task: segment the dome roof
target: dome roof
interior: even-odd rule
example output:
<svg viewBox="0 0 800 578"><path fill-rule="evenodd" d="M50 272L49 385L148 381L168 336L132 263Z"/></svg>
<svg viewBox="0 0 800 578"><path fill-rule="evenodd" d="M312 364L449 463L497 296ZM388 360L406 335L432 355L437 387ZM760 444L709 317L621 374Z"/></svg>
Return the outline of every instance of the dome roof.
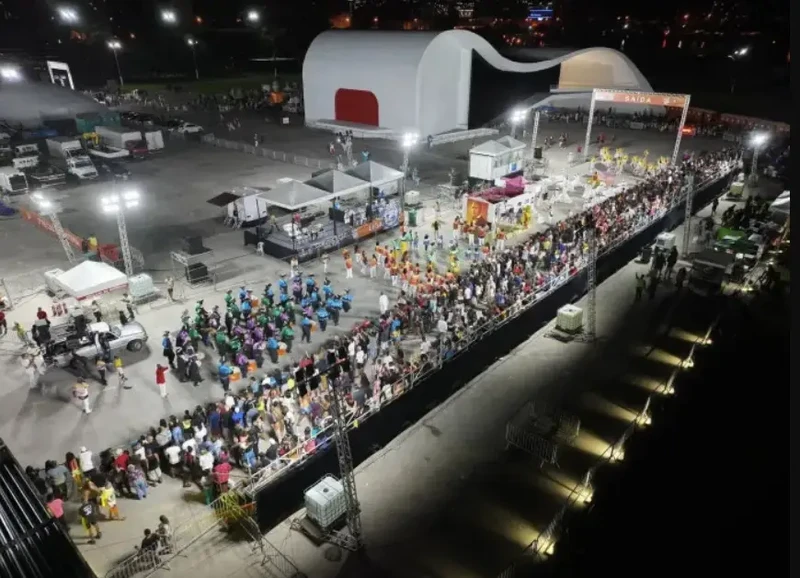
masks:
<svg viewBox="0 0 800 578"><path fill-rule="evenodd" d="M96 102L90 97L78 92L46 82L16 82L12 83L0 83L0 121L27 126L39 126L43 120L73 118L80 113L101 113L107 110L104 106Z"/></svg>

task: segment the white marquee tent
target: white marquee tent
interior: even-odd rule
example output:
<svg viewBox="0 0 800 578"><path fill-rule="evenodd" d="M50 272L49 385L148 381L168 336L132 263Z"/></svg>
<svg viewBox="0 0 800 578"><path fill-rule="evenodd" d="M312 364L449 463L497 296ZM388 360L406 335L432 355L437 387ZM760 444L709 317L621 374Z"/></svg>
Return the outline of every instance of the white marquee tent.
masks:
<svg viewBox="0 0 800 578"><path fill-rule="evenodd" d="M489 65L501 71L528 74L559 67L559 84L542 103L566 99L573 105L582 92L587 104L592 88L620 89L652 91L652 87L632 62L621 52L607 48L593 48L556 54L543 54L545 60L522 63L505 58L477 34L464 30L434 32L333 30L324 32L315 38L308 50L303 65L304 103L306 122L327 121L347 122L400 131L415 130L423 137L468 127L473 53L479 54Z"/></svg>
<svg viewBox="0 0 800 578"><path fill-rule="evenodd" d="M372 187L379 188L397 182L403 178L403 173L399 171L372 161L366 161L348 170L347 174L368 182Z"/></svg>
<svg viewBox="0 0 800 578"><path fill-rule="evenodd" d="M97 297L103 294L119 291L125 291L128 287L128 278L124 273L105 263L92 261L85 261L72 268L55 276L54 281L57 286L68 295L80 301Z"/></svg>
<svg viewBox="0 0 800 578"><path fill-rule="evenodd" d="M321 189L330 193L345 194L349 194L370 188L370 183L354 176L337 170L329 170L314 177L304 182L305 183Z"/></svg>

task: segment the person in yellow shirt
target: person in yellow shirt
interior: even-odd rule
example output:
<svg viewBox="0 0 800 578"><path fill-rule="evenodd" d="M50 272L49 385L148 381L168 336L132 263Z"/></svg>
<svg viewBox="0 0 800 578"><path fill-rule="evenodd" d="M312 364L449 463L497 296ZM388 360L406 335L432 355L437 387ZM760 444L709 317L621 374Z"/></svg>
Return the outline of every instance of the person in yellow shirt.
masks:
<svg viewBox="0 0 800 578"><path fill-rule="evenodd" d="M107 481L105 485L100 492L100 503L101 507L106 508L108 512L107 516L109 520L113 520L124 521L126 518L121 516L117 505L117 500L115 491L111 481Z"/></svg>
<svg viewBox="0 0 800 578"><path fill-rule="evenodd" d="M91 233L87 240L89 251L92 252L96 253L98 249L98 241L94 233Z"/></svg>

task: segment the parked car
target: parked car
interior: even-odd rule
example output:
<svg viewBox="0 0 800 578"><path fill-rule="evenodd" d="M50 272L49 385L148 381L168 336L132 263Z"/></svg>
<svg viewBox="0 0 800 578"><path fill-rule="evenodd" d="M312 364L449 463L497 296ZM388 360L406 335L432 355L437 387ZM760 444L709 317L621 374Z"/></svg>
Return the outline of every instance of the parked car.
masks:
<svg viewBox="0 0 800 578"><path fill-rule="evenodd" d="M68 367L71 362L73 353L77 356L91 361L96 357L102 355L103 351L99 344L99 336L104 336L107 340L112 354L124 349L135 352L142 350L148 338L146 331L140 323L135 321L122 325L118 324L110 325L104 322L90 324L85 335L77 339L67 338L55 341L48 345L45 356L51 364L60 367Z"/></svg>
<svg viewBox="0 0 800 578"><path fill-rule="evenodd" d="M99 160L95 159L95 165L98 171L102 176L122 180L128 180L130 177L130 172L127 168L120 164L109 160Z"/></svg>
<svg viewBox="0 0 800 578"><path fill-rule="evenodd" d="M196 134L201 133L205 130L201 126L191 123L185 122L180 125L174 128L170 128L171 133L172 132L184 134Z"/></svg>

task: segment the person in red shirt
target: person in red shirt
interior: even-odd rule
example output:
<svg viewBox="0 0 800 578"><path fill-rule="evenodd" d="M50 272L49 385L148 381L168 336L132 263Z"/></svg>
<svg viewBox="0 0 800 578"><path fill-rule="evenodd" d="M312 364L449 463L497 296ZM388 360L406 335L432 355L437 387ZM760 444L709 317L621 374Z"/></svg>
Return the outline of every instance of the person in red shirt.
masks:
<svg viewBox="0 0 800 578"><path fill-rule="evenodd" d="M7 321L5 315L5 314L1 309L0 311L0 334L4 335L7 334Z"/></svg>
<svg viewBox="0 0 800 578"><path fill-rule="evenodd" d="M212 476L218 496L228 491L228 486L230 474L232 467L227 461L221 461L215 465L212 471Z"/></svg>
<svg viewBox="0 0 800 578"><path fill-rule="evenodd" d="M162 399L167 397L166 383L166 379L165 374L168 369L168 367L157 364L156 369L156 385L157 383Z"/></svg>
<svg viewBox="0 0 800 578"><path fill-rule="evenodd" d="M46 311L45 311L40 307L38 307L36 315L37 319L42 320L47 320L48 318Z"/></svg>

